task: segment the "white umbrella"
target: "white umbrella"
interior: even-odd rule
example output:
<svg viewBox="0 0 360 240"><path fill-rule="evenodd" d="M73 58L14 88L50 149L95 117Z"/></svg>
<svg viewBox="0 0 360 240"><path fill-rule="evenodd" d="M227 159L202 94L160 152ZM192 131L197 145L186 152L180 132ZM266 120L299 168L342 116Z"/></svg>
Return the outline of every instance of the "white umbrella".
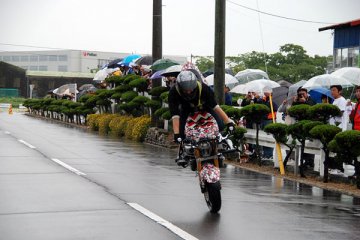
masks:
<svg viewBox="0 0 360 240"><path fill-rule="evenodd" d="M314 88L323 87L328 88L333 85L340 85L344 87L349 87L354 85L349 81L345 79L340 78L333 75L327 74L322 74L324 75L319 75L312 78L307 81L303 86L303 88L310 90Z"/></svg>
<svg viewBox="0 0 360 240"><path fill-rule="evenodd" d="M233 76L229 74L226 74L225 72L225 85L234 84L238 83L238 80ZM210 74L212 75L207 76L205 79L208 85L210 86L214 85L214 74Z"/></svg>
<svg viewBox="0 0 360 240"><path fill-rule="evenodd" d="M331 74L331 75L345 79L349 81L355 85L360 85L360 68L354 67L345 67L340 69L339 69L332 73Z"/></svg>
<svg viewBox="0 0 360 240"><path fill-rule="evenodd" d="M255 92L259 92L259 93L263 92L264 88L273 88L280 87L280 84L274 81L266 79L257 79L259 80L254 80L250 82L246 83L246 85L248 89L248 91Z"/></svg>
<svg viewBox="0 0 360 240"><path fill-rule="evenodd" d="M165 69L164 73L168 73L181 72L181 71L183 67L182 65L174 65L172 66L171 66Z"/></svg>
<svg viewBox="0 0 360 240"><path fill-rule="evenodd" d="M307 81L305 80L300 80L289 87L288 97L289 99L291 98L292 100L292 97L297 95L297 90L304 85Z"/></svg>
<svg viewBox="0 0 360 240"><path fill-rule="evenodd" d="M260 79L269 79L268 74L265 72L259 69L246 69L242 71L239 71L235 76L238 80L241 83L245 83L249 82L253 80Z"/></svg>
<svg viewBox="0 0 360 240"><path fill-rule="evenodd" d="M60 86L61 87L55 89L54 91L53 89L53 93L59 95L69 95L77 93L79 93L77 89L76 88L76 84L67 84Z"/></svg>
<svg viewBox="0 0 360 240"><path fill-rule="evenodd" d="M257 79L259 80L254 80L245 84L242 84L235 87L231 91L231 92L245 94L249 92L252 92L263 93L264 89L264 88L271 89L278 87L281 85L274 81L266 79Z"/></svg>
<svg viewBox="0 0 360 240"><path fill-rule="evenodd" d="M230 91L230 92L242 94L247 94L247 88L246 84L241 84L236 86Z"/></svg>
<svg viewBox="0 0 360 240"><path fill-rule="evenodd" d="M97 81L101 81L105 80L106 77L113 72L119 69L120 68L106 68L99 70L95 75L93 79L93 80Z"/></svg>
<svg viewBox="0 0 360 240"><path fill-rule="evenodd" d="M175 75L178 73L180 73L183 67L182 65L174 65L172 66L171 66L165 69L163 73L161 74L162 76Z"/></svg>

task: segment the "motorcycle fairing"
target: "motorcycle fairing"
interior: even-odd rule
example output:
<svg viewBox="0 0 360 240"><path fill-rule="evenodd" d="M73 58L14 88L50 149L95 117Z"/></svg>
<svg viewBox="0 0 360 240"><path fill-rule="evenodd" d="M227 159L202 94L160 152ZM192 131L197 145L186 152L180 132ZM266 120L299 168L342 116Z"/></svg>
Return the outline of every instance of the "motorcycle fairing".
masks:
<svg viewBox="0 0 360 240"><path fill-rule="evenodd" d="M199 139L204 138L214 139L219 133L219 128L217 123L215 119L210 113L206 112L202 112L198 111L200 112L196 112L188 117L186 121L185 132L186 137L196 141L199 141Z"/></svg>
<svg viewBox="0 0 360 240"><path fill-rule="evenodd" d="M214 183L219 181L220 179L220 169L216 167L212 164L209 163L204 165L200 173L200 178L203 183L207 182L208 183Z"/></svg>

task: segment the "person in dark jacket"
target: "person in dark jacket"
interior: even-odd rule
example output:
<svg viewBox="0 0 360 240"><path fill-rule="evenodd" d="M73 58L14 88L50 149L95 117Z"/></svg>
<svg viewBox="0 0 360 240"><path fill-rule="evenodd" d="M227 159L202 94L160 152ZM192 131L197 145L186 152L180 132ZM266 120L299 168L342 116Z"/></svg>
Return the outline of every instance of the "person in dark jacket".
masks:
<svg viewBox="0 0 360 240"><path fill-rule="evenodd" d="M316 104L316 103L308 94L308 93L307 89L300 87L297 91L297 95L294 99L292 106L303 104L306 104L311 106Z"/></svg>
<svg viewBox="0 0 360 240"><path fill-rule="evenodd" d="M203 83L201 81L199 73L189 70L182 70L177 77L175 85L170 89L168 99L170 112L172 117L172 121L174 137L174 142L180 143L185 137L185 127L188 116L196 112L203 111L211 114L214 118L218 117L227 127L235 126L234 121L230 119L224 111L220 107L216 101L214 94L210 87ZM178 165L186 164L186 160L179 158L176 159Z"/></svg>
<svg viewBox="0 0 360 240"><path fill-rule="evenodd" d="M230 88L226 86L224 88L225 101L225 105L233 106L232 105L232 95L230 93Z"/></svg>

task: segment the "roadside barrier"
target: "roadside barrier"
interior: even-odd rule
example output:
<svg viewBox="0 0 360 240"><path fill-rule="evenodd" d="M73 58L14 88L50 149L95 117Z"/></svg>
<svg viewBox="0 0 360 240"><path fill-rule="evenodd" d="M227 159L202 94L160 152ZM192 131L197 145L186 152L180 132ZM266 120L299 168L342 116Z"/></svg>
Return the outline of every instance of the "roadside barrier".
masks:
<svg viewBox="0 0 360 240"><path fill-rule="evenodd" d="M321 149L322 145L319 140L307 140L305 144L305 153L311 154L315 154L314 161L314 171L319 173L321 177L324 176L324 165L323 163L325 159L325 155L323 150ZM276 144L275 140L271 134L268 134L261 130L259 132L259 145L269 147L276 149ZM246 142L250 144L256 144L256 129L247 129L247 133L245 133ZM299 142L294 151L295 155L294 174L298 175L299 171L300 147L300 143ZM353 173L353 166L349 165L345 165L345 173ZM278 164L276 151L274 151L273 156L274 167L279 167ZM282 155L284 159L286 155L287 146L281 145ZM332 153L331 156L335 156Z"/></svg>

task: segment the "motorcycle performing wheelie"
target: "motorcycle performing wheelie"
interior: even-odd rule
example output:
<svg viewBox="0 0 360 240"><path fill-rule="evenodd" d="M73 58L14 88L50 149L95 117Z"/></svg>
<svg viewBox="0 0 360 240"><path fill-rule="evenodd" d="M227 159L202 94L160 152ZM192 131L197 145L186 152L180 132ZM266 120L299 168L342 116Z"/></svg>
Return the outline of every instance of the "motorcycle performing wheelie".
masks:
<svg viewBox="0 0 360 240"><path fill-rule="evenodd" d="M192 171L196 171L199 181L201 191L204 195L205 200L211 213L217 213L221 207L221 198L220 167L223 166L224 157L223 153L228 153L238 151L232 147L231 140L219 133L218 127L214 118L209 113L203 112L197 112L188 117L185 129L186 138L180 141L178 164L184 167L190 166ZM223 149L224 145L226 145L228 149ZM234 127L229 127L231 132Z"/></svg>
<svg viewBox="0 0 360 240"><path fill-rule="evenodd" d="M234 123L220 107L216 101L213 90L202 81L201 74L195 69L184 69L185 65L182 70L177 76L175 85L170 89L168 97L169 109L171 113L174 136L174 141L180 144L178 153L177 164L181 166L186 167L190 165L192 170L196 172L199 179L200 187L211 213L215 213L219 211L221 207L221 201L220 166L224 159L223 155L218 151L218 144L223 149L227 140L226 138L219 136L219 127L217 121L222 122L229 128L234 127Z"/></svg>

